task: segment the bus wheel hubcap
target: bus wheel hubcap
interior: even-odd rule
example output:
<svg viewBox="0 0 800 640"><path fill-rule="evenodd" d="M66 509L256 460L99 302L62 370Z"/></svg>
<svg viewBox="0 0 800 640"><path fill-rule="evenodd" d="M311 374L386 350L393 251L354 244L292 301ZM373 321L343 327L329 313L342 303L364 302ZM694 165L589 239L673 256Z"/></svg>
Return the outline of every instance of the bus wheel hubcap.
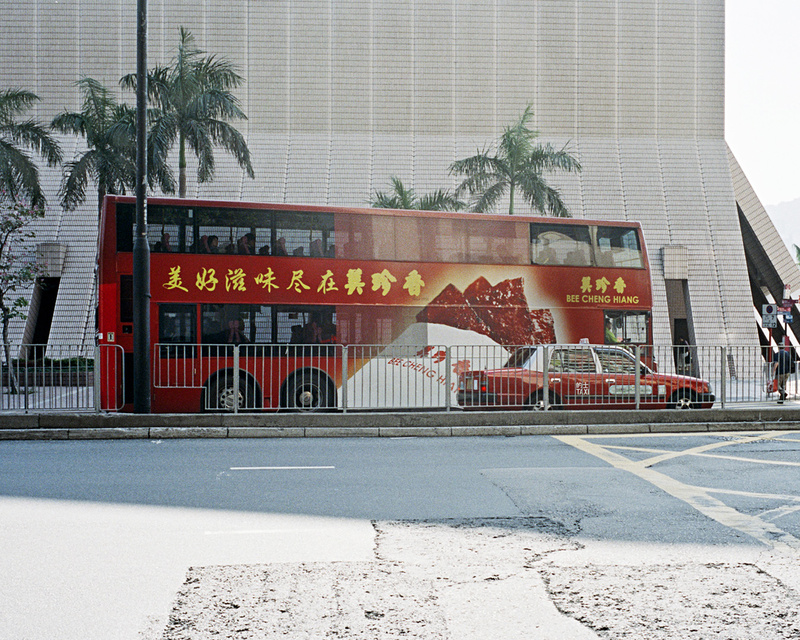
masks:
<svg viewBox="0 0 800 640"><path fill-rule="evenodd" d="M241 396L235 388L231 387L227 387L220 395L220 402L219 404L221 408L232 409L241 403Z"/></svg>
<svg viewBox="0 0 800 640"><path fill-rule="evenodd" d="M298 398L299 405L303 407L310 407L314 405L314 395L312 391L308 390L304 390L299 393Z"/></svg>

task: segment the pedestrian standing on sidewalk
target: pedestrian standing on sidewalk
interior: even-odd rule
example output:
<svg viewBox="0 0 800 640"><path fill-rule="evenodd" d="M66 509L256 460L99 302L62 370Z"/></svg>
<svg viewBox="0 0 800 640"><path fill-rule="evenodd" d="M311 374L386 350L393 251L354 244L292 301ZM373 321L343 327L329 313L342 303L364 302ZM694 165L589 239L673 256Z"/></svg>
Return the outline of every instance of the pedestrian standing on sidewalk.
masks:
<svg viewBox="0 0 800 640"><path fill-rule="evenodd" d="M773 376L777 381L777 390L779 394L778 404L783 404L786 397L786 383L791 371L791 363L792 357L787 346L777 351L773 358Z"/></svg>

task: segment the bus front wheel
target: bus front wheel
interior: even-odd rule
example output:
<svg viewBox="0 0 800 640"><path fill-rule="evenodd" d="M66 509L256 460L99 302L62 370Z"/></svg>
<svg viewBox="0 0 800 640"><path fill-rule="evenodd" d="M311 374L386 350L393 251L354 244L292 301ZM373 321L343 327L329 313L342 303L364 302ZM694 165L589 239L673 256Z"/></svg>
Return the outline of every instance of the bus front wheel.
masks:
<svg viewBox="0 0 800 640"><path fill-rule="evenodd" d="M257 399L255 387L251 384L240 374L237 388L232 373L228 372L219 375L207 385L206 396L203 409L211 411L231 411L257 407Z"/></svg>
<svg viewBox="0 0 800 640"><path fill-rule="evenodd" d="M288 408L304 411L312 411L335 406L335 393L331 382L327 377L316 372L309 371L295 374L286 382L284 405Z"/></svg>

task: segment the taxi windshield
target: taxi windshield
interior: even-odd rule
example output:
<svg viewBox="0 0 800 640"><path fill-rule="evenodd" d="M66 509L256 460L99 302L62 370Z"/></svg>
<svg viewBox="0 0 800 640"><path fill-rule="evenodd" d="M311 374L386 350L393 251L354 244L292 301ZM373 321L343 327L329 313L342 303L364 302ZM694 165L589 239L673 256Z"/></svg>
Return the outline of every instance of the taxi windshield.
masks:
<svg viewBox="0 0 800 640"><path fill-rule="evenodd" d="M514 352L504 366L504 368L520 368L524 366L527 361L531 358L537 347L521 347Z"/></svg>

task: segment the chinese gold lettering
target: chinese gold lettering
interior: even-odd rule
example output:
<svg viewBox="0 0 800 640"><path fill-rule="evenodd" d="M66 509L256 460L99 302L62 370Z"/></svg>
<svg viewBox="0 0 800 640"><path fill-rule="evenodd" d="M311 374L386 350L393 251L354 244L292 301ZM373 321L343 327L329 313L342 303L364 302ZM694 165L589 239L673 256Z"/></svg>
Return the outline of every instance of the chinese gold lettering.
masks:
<svg viewBox="0 0 800 640"><path fill-rule="evenodd" d="M406 276L403 288L408 290L410 296L419 296L422 288L425 284L417 270L413 270Z"/></svg>
<svg viewBox="0 0 800 640"><path fill-rule="evenodd" d="M386 269L381 272L372 274L372 291L382 290L382 295L386 296L390 290L392 284L398 280Z"/></svg>
<svg viewBox="0 0 800 640"><path fill-rule="evenodd" d="M273 288L277 288L278 286L275 282L276 279L272 268L268 268L266 273L260 274L255 277L255 282L260 285L270 293Z"/></svg>
<svg viewBox="0 0 800 640"><path fill-rule="evenodd" d="M321 278L321 282L316 292L321 292L324 294L334 290L338 290L338 288L335 284L332 271L329 269L324 273Z"/></svg>
<svg viewBox="0 0 800 640"><path fill-rule="evenodd" d="M175 289L179 289L185 292L189 292L183 285L181 278L180 270L180 266L175 266L170 268L169 273L169 280L162 286L165 288L171 290Z"/></svg>
<svg viewBox="0 0 800 640"><path fill-rule="evenodd" d="M226 277L226 291L234 290L235 291L246 291L245 280L245 274L242 268L228 270Z"/></svg>
<svg viewBox="0 0 800 640"><path fill-rule="evenodd" d="M361 295L366 284L362 280L362 269L349 269L347 273L347 283L344 285L348 295L351 295L355 292Z"/></svg>
<svg viewBox="0 0 800 640"><path fill-rule="evenodd" d="M306 285L302 280L304 274L303 270L296 270L292 272L292 278L290 283L286 290L291 289L298 293L302 293L305 289L306 290L310 289L310 286Z"/></svg>
<svg viewBox="0 0 800 640"><path fill-rule="evenodd" d="M196 281L196 285L197 289L202 290L214 291L217 284L218 284L218 280L215 276L215 270L203 268L202 271L197 272Z"/></svg>

